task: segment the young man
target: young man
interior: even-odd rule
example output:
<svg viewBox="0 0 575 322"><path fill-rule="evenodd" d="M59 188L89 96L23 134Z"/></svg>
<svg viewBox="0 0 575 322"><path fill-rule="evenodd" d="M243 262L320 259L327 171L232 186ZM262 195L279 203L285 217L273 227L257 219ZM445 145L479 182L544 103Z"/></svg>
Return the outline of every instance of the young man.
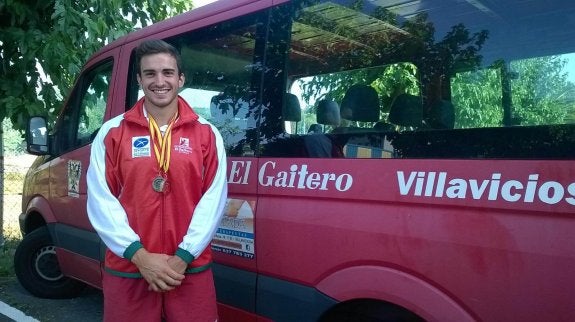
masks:
<svg viewBox="0 0 575 322"><path fill-rule="evenodd" d="M136 49L137 79L145 95L129 111L106 122L93 142L87 178L88 188L88 213L90 221L107 247L103 277L104 321L212 321L218 320L212 272L209 268L211 261L210 243L224 210L227 194L225 151L221 137L216 128L197 115L177 93L184 83L180 56L174 47L159 39L142 42Z"/></svg>

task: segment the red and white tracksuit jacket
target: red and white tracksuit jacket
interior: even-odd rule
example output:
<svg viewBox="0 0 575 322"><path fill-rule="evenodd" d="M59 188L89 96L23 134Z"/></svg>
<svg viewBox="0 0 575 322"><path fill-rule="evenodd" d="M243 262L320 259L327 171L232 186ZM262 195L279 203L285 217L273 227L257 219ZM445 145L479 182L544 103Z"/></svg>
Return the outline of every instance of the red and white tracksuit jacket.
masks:
<svg viewBox="0 0 575 322"><path fill-rule="evenodd" d="M160 193L153 190L152 181L159 175L159 167L150 136L147 117L143 107L144 99L139 100L129 111L104 123L92 144L90 162L87 175L88 193L87 209L90 222L108 248L105 259L106 270L114 275L137 278L141 276L137 268L130 260L136 251L142 247L150 252L177 255L188 263L187 273L198 272L207 269L211 261L211 250L209 245L223 214L227 196L226 159L222 138L216 128L194 112L183 98L178 97L179 116L172 129L171 159L167 176L168 192Z"/></svg>

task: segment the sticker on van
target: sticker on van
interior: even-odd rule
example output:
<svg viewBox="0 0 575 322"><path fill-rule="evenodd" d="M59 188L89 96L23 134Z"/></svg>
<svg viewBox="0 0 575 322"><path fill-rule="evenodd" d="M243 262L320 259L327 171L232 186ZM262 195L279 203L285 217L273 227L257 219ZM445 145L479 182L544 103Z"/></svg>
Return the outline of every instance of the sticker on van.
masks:
<svg viewBox="0 0 575 322"><path fill-rule="evenodd" d="M82 168L81 161L75 160L69 160L67 164L68 192L68 196L76 198L79 198L79 184L81 176Z"/></svg>

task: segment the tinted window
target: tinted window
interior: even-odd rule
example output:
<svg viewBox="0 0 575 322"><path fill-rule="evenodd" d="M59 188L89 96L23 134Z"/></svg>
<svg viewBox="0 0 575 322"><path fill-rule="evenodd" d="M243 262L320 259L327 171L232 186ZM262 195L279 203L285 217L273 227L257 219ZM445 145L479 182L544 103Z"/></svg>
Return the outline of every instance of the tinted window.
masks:
<svg viewBox="0 0 575 322"><path fill-rule="evenodd" d="M267 52L285 55L285 65L275 61L276 81L282 82L285 96L281 101L269 99L270 105L276 104L281 124L275 124L272 138L265 138L263 153L270 156L381 158L572 158L575 154L575 42L571 41L575 33L575 4L568 1L523 1L505 0L493 2L427 0L402 2L388 1L302 1L276 9L272 21L290 31L288 36L281 28L272 28L269 46L276 50ZM290 40L282 46L281 37Z"/></svg>
<svg viewBox="0 0 575 322"><path fill-rule="evenodd" d="M256 47L264 33L261 14L256 14L235 19L205 28L182 34L166 40L175 46L180 50L186 82L180 94L198 114L208 120L218 128L223 138L228 156L247 156L255 154L256 138L256 95L260 83L257 75L260 71ZM135 93L138 89L134 87L130 92ZM144 96L141 90L137 97Z"/></svg>

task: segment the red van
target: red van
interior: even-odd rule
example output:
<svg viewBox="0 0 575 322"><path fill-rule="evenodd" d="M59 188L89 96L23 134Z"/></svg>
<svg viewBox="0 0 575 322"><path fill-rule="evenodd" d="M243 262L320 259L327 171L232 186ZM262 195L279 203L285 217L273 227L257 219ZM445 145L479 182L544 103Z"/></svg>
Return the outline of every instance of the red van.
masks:
<svg viewBox="0 0 575 322"><path fill-rule="evenodd" d="M86 176L91 141L103 122L126 111L141 96L135 79L134 48L145 38L163 38L182 52L186 82L181 94L196 111L219 128L227 148L230 199L212 247L215 252L214 269L221 321L575 321L575 10L574 1L462 0L317 0L295 1L269 0L222 0L129 34L101 49L86 63L54 126L49 129L44 118L31 118L28 131L28 151L39 156L26 177L20 221L24 238L14 257L17 276L24 287L36 296L54 298L75 296L85 284L100 287L104 246L90 225L86 213Z"/></svg>

